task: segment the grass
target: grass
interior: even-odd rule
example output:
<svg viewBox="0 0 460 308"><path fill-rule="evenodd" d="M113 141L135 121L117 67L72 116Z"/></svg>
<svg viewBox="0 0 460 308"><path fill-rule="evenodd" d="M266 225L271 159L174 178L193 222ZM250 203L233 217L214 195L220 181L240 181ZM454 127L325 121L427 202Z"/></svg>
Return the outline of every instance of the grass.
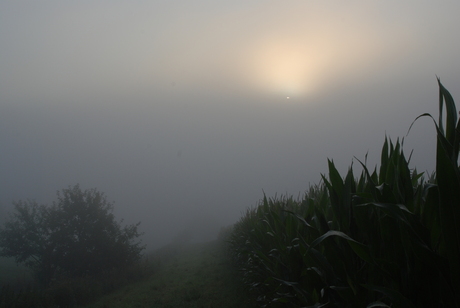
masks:
<svg viewBox="0 0 460 308"><path fill-rule="evenodd" d="M0 288L0 307L86 307L90 308L119 307L237 307L245 308L255 307L255 298L249 292L242 282L242 278L228 254L229 248L228 244L221 239L212 242L188 244L177 241L160 249L149 255L138 266L125 270L106 274L100 277L90 277L56 281L46 288L42 288L33 284L33 277L26 267L19 266L11 259L2 258L0 264L0 276L4 287Z"/></svg>
<svg viewBox="0 0 460 308"><path fill-rule="evenodd" d="M148 257L154 268L153 274L147 279L124 287L114 293L104 296L85 308L99 308L112 307L116 308L129 307L191 307L210 308L214 307L227 308L233 307L243 308L255 307L255 299L242 284L240 276L228 256L227 247L224 243L217 241L206 243L189 244L183 247L167 246Z"/></svg>

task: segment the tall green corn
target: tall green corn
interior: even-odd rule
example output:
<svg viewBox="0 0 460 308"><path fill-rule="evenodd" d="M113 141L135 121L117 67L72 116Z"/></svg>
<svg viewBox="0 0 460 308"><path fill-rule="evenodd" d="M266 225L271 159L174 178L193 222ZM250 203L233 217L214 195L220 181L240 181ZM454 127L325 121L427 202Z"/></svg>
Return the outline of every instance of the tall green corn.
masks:
<svg viewBox="0 0 460 308"><path fill-rule="evenodd" d="M427 116L433 119L437 133L436 162L436 186L430 187L431 188L426 194L430 200L429 209L433 222L431 231L434 238L438 239L437 249L442 257L448 259L443 268L443 276L445 284L445 288L449 289L456 302L457 306L460 306L460 171L458 163L460 136L460 120L457 122L457 111L453 98L447 89L443 86L438 77L439 95L439 119L437 124L431 115L427 113L420 115L414 122L421 117ZM445 126L443 120L445 115ZM444 105L446 114L444 115Z"/></svg>
<svg viewBox="0 0 460 308"><path fill-rule="evenodd" d="M343 179L332 161L328 160L329 174L322 176L322 185L311 186L301 201L286 197L272 199L265 197L257 208L249 210L235 226L231 240L235 259L239 262L247 283L260 294L260 302L267 307L320 307L324 305L335 307L459 307L460 274L459 270L460 252L459 214L460 196L460 175L457 163L460 138L455 106L449 93L438 80L440 89L440 124L435 126L438 133L436 167L436 175L426 179L415 169L411 170L403 152L401 142L394 143L386 138L381 153L380 166L372 171L358 159L364 170L356 179L351 166ZM442 124L443 102L446 104L446 128Z"/></svg>

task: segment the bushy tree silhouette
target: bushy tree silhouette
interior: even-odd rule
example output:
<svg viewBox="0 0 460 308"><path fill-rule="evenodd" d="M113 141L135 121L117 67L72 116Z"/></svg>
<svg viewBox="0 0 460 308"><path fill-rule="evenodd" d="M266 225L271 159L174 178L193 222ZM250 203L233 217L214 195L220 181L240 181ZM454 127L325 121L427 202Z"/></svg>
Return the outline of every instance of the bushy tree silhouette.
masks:
<svg viewBox="0 0 460 308"><path fill-rule="evenodd" d="M108 202L104 194L95 189L81 190L78 184L57 193L57 201L50 206L40 205L31 200L14 202L14 209L0 230L0 255L15 258L18 263L22 263L34 269L40 279L46 282L56 275L78 276L95 274L104 271L127 266L139 260L144 247L138 239L141 234L137 231L140 223L124 226L115 220L113 213L113 203Z"/></svg>

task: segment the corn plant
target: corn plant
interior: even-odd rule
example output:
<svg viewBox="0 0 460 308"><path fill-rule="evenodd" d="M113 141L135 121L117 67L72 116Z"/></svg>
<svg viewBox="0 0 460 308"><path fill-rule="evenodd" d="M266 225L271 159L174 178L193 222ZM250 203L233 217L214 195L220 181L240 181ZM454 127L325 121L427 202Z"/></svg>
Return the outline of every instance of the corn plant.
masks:
<svg viewBox="0 0 460 308"><path fill-rule="evenodd" d="M427 210L430 212L432 236L437 240L436 248L442 258L445 258L442 280L444 288L449 291L452 296L451 300L456 302L457 307L460 306L460 171L458 163L460 136L460 120L457 120L457 111L453 98L447 89L443 86L438 77L439 95L439 119L437 124L431 115L427 113L421 115L414 120L414 122L421 117L430 117L434 122L437 133L436 162L436 185L427 193L430 203ZM444 105L446 112L444 126Z"/></svg>
<svg viewBox="0 0 460 308"><path fill-rule="evenodd" d="M402 149L402 142L385 139L381 154L380 166L371 171L360 160L363 170L359 177L355 177L351 166L345 177L341 177L332 160L328 160L329 175L322 175L322 185L311 186L301 201L286 197L269 199L265 196L257 208L249 210L234 227L231 239L232 249L248 284L260 293L260 302L266 306L319 307L323 306L342 307L459 307L460 273L460 211L460 174L458 164L458 155L460 139L460 124L457 120L455 105L451 96L438 80L440 89L440 113L439 124L435 124L438 134L437 142L436 173L426 179L423 174L411 169ZM442 125L444 102L446 106L446 126Z"/></svg>

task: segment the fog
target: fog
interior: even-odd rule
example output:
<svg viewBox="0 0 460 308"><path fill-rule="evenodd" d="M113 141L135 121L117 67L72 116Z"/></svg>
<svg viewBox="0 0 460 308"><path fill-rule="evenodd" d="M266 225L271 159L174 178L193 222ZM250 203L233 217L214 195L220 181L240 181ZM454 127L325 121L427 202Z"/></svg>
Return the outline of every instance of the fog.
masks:
<svg viewBox="0 0 460 308"><path fill-rule="evenodd" d="M79 183L83 189L96 187L115 203L115 214L127 223L141 222L145 242L152 248L166 243L185 230L200 240L213 239L221 227L235 223L247 207L255 206L262 197L284 194L299 196L312 184L319 183L322 173L327 173L327 159L333 159L340 171L345 172L355 157L363 160L367 152L370 168L377 163L385 136L403 138L406 155L414 150L411 162L419 171L434 170L435 135L432 120L420 119L406 137L409 126L418 115L428 112L437 118L437 75L456 100L460 100L460 42L457 38L459 3L452 1L387 1L380 3L360 1L233 1L226 3L211 1L86 1L70 2L50 1L1 1L0 6L0 143L0 216L9 211L13 200L34 199L41 203L51 203L59 190Z"/></svg>

